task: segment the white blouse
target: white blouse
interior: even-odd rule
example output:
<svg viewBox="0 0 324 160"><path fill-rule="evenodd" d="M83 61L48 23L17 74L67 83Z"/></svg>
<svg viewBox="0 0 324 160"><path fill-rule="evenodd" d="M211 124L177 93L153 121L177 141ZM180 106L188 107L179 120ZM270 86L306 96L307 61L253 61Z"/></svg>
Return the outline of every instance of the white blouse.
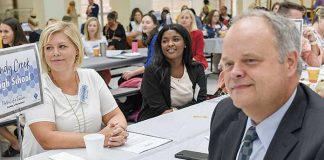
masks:
<svg viewBox="0 0 324 160"><path fill-rule="evenodd" d="M184 73L181 78L175 78L171 76L171 92L171 107L176 107L182 106L192 101L193 97L193 92L192 83L187 72L186 67L184 67Z"/></svg>

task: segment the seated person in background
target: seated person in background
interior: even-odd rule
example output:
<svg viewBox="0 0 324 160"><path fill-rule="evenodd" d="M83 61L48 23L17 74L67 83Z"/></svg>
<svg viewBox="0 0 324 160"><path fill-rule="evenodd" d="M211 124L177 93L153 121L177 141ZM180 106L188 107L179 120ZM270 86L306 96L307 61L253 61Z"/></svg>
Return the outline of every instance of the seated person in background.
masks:
<svg viewBox="0 0 324 160"><path fill-rule="evenodd" d="M93 49L96 48L100 48L100 43L106 43L107 46L108 44L107 39L103 36L102 35L100 31L101 31L101 26L97 18L93 17L91 17L86 21L85 26L84 33L85 33L82 39L84 45L85 51L86 54L91 55L93 54Z"/></svg>
<svg viewBox="0 0 324 160"><path fill-rule="evenodd" d="M223 37L227 29L227 28L219 19L219 15L220 17L219 11L215 10L211 10L208 15L207 17L206 24L204 27L204 37L207 38L212 38Z"/></svg>
<svg viewBox="0 0 324 160"><path fill-rule="evenodd" d="M161 20L159 21L160 27L161 28L163 28L164 25L167 25L172 24L172 21L169 10L162 10L161 15Z"/></svg>
<svg viewBox="0 0 324 160"><path fill-rule="evenodd" d="M135 70L131 71L125 71L122 76L122 79L117 83L119 84L126 80L127 80L133 77L142 77L142 73L143 74L146 67L150 65L153 57L155 53L155 45L157 37L159 27L157 18L152 14L147 14L145 15L144 15L142 20L143 34L143 40L145 47L146 45L148 49L147 58L144 66L140 67Z"/></svg>
<svg viewBox="0 0 324 160"><path fill-rule="evenodd" d="M321 52L319 47L316 42L316 39L313 33L310 29L306 28L303 32L304 38L303 36L302 43L303 50L301 53L301 57L306 64L310 66L320 66L322 63L322 59L323 53ZM303 19L303 14L304 8L300 5L292 2L286 1L288 2L282 2L277 13L289 19Z"/></svg>
<svg viewBox="0 0 324 160"><path fill-rule="evenodd" d="M209 149L209 160L231 159L244 160L324 160L324 106L323 108L324 100L307 86L299 82L302 69L302 63L299 56L300 52L300 35L294 23L289 20L271 12L267 12L260 10L253 10L253 11L240 15L235 19L231 27L227 33L223 43L223 50L221 62L223 66L223 70L225 85L230 97L219 102L215 109L211 119Z"/></svg>
<svg viewBox="0 0 324 160"><path fill-rule="evenodd" d="M94 49L97 50L98 53L100 49L100 43L106 43L106 47L108 44L107 39L104 37L100 31L101 29L100 24L97 18L93 17L89 17L91 18L88 18L85 24L84 32L84 36L82 38L83 43L85 52L88 55L93 55ZM106 69L108 70L102 70L97 72L100 74L100 75L104 80L107 85L108 85L111 79L111 75L110 70Z"/></svg>
<svg viewBox="0 0 324 160"><path fill-rule="evenodd" d="M66 14L71 17L71 22L77 26L77 28L79 27L78 18L79 16L80 18L80 14L77 13L75 5L75 1L74 0L70 0L66 11Z"/></svg>
<svg viewBox="0 0 324 160"><path fill-rule="evenodd" d="M36 15L31 15L28 19L28 24L32 31L29 35L29 42L32 43L38 42L39 40L40 35L42 31L39 27L38 29L38 20L36 19Z"/></svg>
<svg viewBox="0 0 324 160"><path fill-rule="evenodd" d="M324 64L324 24L324 6L320 6L316 8L315 13L315 20L312 27L309 27L305 29L304 36L310 36L309 39L308 37L309 41L313 41L310 44L312 48L311 48L315 55L317 54L318 56L316 57L322 57L322 64ZM319 51L314 49L318 48L316 47L315 46L313 50L313 45L318 46ZM319 59L318 61L320 61ZM313 34L310 34L311 33Z"/></svg>
<svg viewBox="0 0 324 160"><path fill-rule="evenodd" d="M109 12L107 16L107 23L104 27L103 30L103 34L106 38L108 42L108 50L122 50L126 49L126 34L123 25L119 23L115 20L117 20L116 14L113 13L113 12Z"/></svg>
<svg viewBox="0 0 324 160"><path fill-rule="evenodd" d="M224 37L227 30L227 27L219 20L220 15L219 11L215 10L211 10L208 15L206 19L207 19L205 24L203 33L205 38L218 38L218 37L222 38ZM221 73L220 72L219 68L218 70L218 65L220 61L221 55L222 54L213 54L212 58L213 72L217 74Z"/></svg>
<svg viewBox="0 0 324 160"><path fill-rule="evenodd" d="M104 146L113 147L123 145L126 140L127 134L126 130L127 124L124 116L118 107L108 88L101 77L93 69L85 69L77 68L81 65L83 58L83 48L80 34L73 23L59 22L49 26L43 30L40 40L40 47L41 61L44 73L42 76L44 90L44 104L37 106L26 111L26 124L24 132L23 146L24 150L23 155L24 158L43 152L44 150L59 149L76 148L85 147L83 136L92 133L99 133L105 135ZM101 127L104 123L104 128Z"/></svg>
<svg viewBox="0 0 324 160"><path fill-rule="evenodd" d="M220 11L220 20L223 24L227 26L227 28L229 28L231 24L232 17L231 15L227 13L227 7L225 6L221 6Z"/></svg>
<svg viewBox="0 0 324 160"><path fill-rule="evenodd" d="M205 25L207 21L207 17L210 11L209 6L210 5L205 4L202 9L199 16L201 21L202 21L202 24Z"/></svg>
<svg viewBox="0 0 324 160"><path fill-rule="evenodd" d="M13 18L8 18L3 20L0 24L0 33L2 41L0 43L1 43L3 48L5 48L17 46L25 44L29 43L28 42L21 26L17 19ZM8 149L4 152L2 153L2 157L12 157L19 153L20 147L19 142L16 136L15 136L5 127L0 127L0 135L2 136L9 141L10 145Z"/></svg>
<svg viewBox="0 0 324 160"><path fill-rule="evenodd" d="M193 8L189 8L189 9L193 14L194 15L197 28L197 29L202 30L203 30L203 24L199 16L197 16L195 10Z"/></svg>
<svg viewBox="0 0 324 160"><path fill-rule="evenodd" d="M145 69L141 89L141 93L143 97L143 103L141 111L139 115L139 121L145 120L163 114L171 112L177 109L181 109L194 104L204 101L206 98L206 81L203 66L199 63L192 61L192 55L190 35L186 29L182 26L177 24L171 24L163 27L158 36L156 50L152 64Z"/></svg>
<svg viewBox="0 0 324 160"><path fill-rule="evenodd" d="M178 24L179 24L186 28L189 33L190 33L190 37L192 42L192 50L193 58L194 60L199 62L203 65L205 69L208 68L208 64L206 59L204 55L204 39L202 31L197 29L196 20L195 22L195 17L191 10L185 9L180 14L177 20L178 20Z"/></svg>
<svg viewBox="0 0 324 160"><path fill-rule="evenodd" d="M275 2L272 6L271 11L275 12L276 14L278 10L279 10L280 4L279 2Z"/></svg>
<svg viewBox="0 0 324 160"><path fill-rule="evenodd" d="M127 37L127 42L130 47L132 46L132 40L136 39L138 43L138 47L141 48L143 48L142 35L142 27L141 23L143 15L141 10L138 8L134 8L131 15L130 20L129 29L130 32Z"/></svg>

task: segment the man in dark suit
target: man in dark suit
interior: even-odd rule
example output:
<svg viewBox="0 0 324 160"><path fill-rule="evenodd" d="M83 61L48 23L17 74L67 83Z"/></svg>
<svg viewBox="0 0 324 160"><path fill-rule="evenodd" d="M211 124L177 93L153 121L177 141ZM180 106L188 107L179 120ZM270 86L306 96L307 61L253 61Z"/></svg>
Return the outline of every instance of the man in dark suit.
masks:
<svg viewBox="0 0 324 160"><path fill-rule="evenodd" d="M237 17L224 38L222 59L221 60L226 88L231 96L223 100L218 104L213 114L211 122L211 130L209 146L209 160L263 160L324 160L324 99L320 98L318 95L305 85L299 83L300 74L302 69L300 55L300 35L294 23L287 19L269 12L255 10Z"/></svg>

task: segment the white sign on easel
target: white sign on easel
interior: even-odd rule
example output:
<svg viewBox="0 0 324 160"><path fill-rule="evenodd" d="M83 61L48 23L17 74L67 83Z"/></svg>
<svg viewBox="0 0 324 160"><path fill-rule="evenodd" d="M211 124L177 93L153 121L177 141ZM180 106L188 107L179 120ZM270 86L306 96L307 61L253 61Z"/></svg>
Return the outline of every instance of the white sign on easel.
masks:
<svg viewBox="0 0 324 160"><path fill-rule="evenodd" d="M21 111L29 108L43 103L43 99L41 77L40 64L38 50L36 44L27 44L25 45L17 46L4 49L0 49L0 119L9 115L17 113Z"/></svg>
<svg viewBox="0 0 324 160"><path fill-rule="evenodd" d="M300 34L300 52L302 50L303 38L304 38L303 35L304 28L303 23L303 19L292 19L292 20L296 26L296 27L298 30Z"/></svg>

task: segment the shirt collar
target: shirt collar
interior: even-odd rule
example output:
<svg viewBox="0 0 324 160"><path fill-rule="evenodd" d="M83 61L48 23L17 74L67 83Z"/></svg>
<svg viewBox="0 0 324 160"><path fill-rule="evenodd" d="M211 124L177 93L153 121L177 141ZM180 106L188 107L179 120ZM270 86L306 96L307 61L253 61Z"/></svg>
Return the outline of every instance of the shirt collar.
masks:
<svg viewBox="0 0 324 160"><path fill-rule="evenodd" d="M282 119L289 108L296 94L297 90L297 88L296 88L293 93L285 104L282 106L275 112L265 119L260 123L257 125L252 121L250 117L248 118L245 130L245 132L252 126L256 126L256 131L258 135L258 137L265 149L267 150L277 129Z"/></svg>

